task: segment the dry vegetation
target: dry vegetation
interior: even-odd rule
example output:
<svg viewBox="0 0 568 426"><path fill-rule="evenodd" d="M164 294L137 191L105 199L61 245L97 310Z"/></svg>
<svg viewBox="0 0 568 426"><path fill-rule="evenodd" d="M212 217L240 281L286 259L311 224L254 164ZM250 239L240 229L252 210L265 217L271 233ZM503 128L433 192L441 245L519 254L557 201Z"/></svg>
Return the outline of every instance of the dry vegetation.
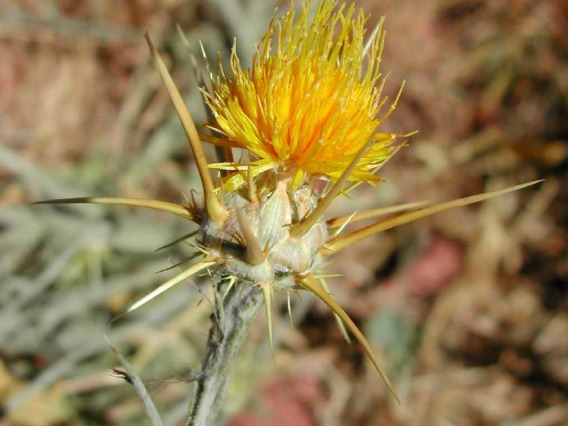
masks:
<svg viewBox="0 0 568 426"><path fill-rule="evenodd" d="M387 89L394 94L401 79L408 82L399 106L386 126L393 131L421 130L383 170L380 188L363 187L334 205L335 213L418 200L444 200L538 178L548 179L539 186L470 208L453 211L362 242L329 266L329 272L344 274L331 282L335 296L363 328L381 354L404 400L398 407L356 345L345 344L329 311L308 297L294 301L295 328L290 327L283 310L275 331L279 343L272 361L263 320L252 330L250 341L234 373L225 411L230 426L285 425L460 425L548 426L568 424L568 262L567 258L568 134L568 8L563 0L437 0L359 0L374 19L387 14L387 45L382 68L391 72ZM48 0L7 0L0 5L0 393L3 425L142 424L143 410L131 386L108 372L118 364L103 337L104 333L126 356L145 382L166 423L174 425L184 416L193 373L203 352L208 326L210 282L205 278L178 288L110 326L106 323L169 274L156 272L182 260L189 250L181 244L155 253L154 249L192 230L190 224L155 213L122 208L78 207L29 207L30 200L87 195L124 195L178 201L200 187L186 142L143 42L143 30L149 30L161 46L197 120L205 118L187 50L175 33L175 22L184 29L197 56L199 38L210 56L226 59L235 34L244 62L266 25L277 1L167 0Z"/></svg>

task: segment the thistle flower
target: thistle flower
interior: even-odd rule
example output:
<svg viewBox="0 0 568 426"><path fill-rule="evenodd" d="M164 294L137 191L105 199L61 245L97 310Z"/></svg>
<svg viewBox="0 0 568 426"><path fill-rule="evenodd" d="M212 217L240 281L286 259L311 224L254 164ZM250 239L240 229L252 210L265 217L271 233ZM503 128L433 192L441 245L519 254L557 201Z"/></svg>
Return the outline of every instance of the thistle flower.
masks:
<svg viewBox="0 0 568 426"><path fill-rule="evenodd" d="M215 132L214 136L200 135L166 67L147 35L150 50L184 128L199 171L204 191L204 205L180 205L160 201L123 198L83 198L46 201L42 203L81 203L118 204L151 208L176 214L199 225L199 231L194 238L203 258L156 289L129 308L130 312L188 277L207 269L224 285L224 298L238 286L247 286L263 292L271 340L271 295L276 288L287 292L305 290L314 294L332 309L340 324L358 340L392 393L396 396L394 389L362 333L331 295L320 271L324 260L364 238L444 210L477 202L531 185L535 182L424 207L412 204L359 213L323 221L323 213L344 188L346 181L369 182L379 180L373 173L394 151L392 145L398 135L379 133L379 125L394 108L396 101L380 116L387 99L380 96L384 81L378 71L384 38L380 23L371 37L364 43L366 17L351 6L330 1L320 1L310 26L308 17L309 1L296 19L293 8L272 23L256 52L251 70L243 70L234 51L231 60L232 76L227 76L222 69L205 98L214 118L207 126ZM201 139L227 148L238 147L249 151L251 160L248 164L238 164L231 160L212 166L227 170L227 177L221 185L214 186L201 143ZM404 211L405 212L352 232L342 233L352 224L360 220ZM313 190L313 177L325 176L334 183L321 195ZM219 401L219 396L197 396L196 401ZM211 342L211 350L223 351L223 343ZM209 392L213 384L200 384L198 392ZM201 375L200 381L205 381L217 371ZM216 379L217 387L222 388L223 380ZM205 364L214 358L208 354Z"/></svg>
<svg viewBox="0 0 568 426"><path fill-rule="evenodd" d="M249 150L258 160L252 164L253 174L270 167L295 176L291 186L296 187L306 174L311 177L322 175L336 181L352 160L369 140L370 145L350 175L349 181L375 181L380 179L372 173L380 163L386 159L397 135L378 132L379 126L393 108L379 117L387 99L381 96L383 80L379 68L384 39L380 23L376 29L376 35L365 44L365 26L367 19L361 10L355 13L354 5L348 7L344 4L336 8L335 1L324 1L318 5L311 24L309 20L310 2L306 3L297 19L293 7L280 19L272 22L265 37L257 48L250 70L243 70L234 49L231 56L232 77L227 77L222 69L210 92L205 92L205 100L215 120L207 126L220 136L208 138L210 142Z"/></svg>

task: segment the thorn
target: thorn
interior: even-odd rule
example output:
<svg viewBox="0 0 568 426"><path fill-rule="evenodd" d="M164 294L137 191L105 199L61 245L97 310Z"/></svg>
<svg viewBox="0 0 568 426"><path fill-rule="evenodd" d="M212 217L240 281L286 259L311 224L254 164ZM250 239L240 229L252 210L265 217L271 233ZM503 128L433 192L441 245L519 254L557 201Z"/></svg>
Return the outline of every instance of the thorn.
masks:
<svg viewBox="0 0 568 426"><path fill-rule="evenodd" d="M198 257L202 255L202 253L195 253L190 256L170 266L160 270L155 273L157 274L162 273L176 268L181 265Z"/></svg>
<svg viewBox="0 0 568 426"><path fill-rule="evenodd" d="M190 209L186 207L176 204L162 201L134 198L123 198L119 197L115 198L107 197L79 197L77 198L57 199L41 201L30 203L33 205L45 205L50 204L54 205L61 204L84 204L86 203L108 205L121 205L125 206L149 208L174 214L197 223L199 223Z"/></svg>
<svg viewBox="0 0 568 426"><path fill-rule="evenodd" d="M385 17L381 17L378 22L366 43L365 44L362 54L363 57L369 54L370 49L375 42L375 39L378 33L381 29L384 23L385 19Z"/></svg>
<svg viewBox="0 0 568 426"><path fill-rule="evenodd" d="M235 276L231 276L230 279L228 286L222 297L222 301L224 301L224 300L230 291L233 287L237 280Z"/></svg>
<svg viewBox="0 0 568 426"><path fill-rule="evenodd" d="M541 179L495 191L475 195L441 203L431 206L409 212L390 218L384 220L372 225L363 228L338 238L333 239L322 247L320 251L320 255L328 255L336 253L349 246L363 239L373 235L429 216L443 211L476 203L498 196L525 188L536 184L544 180Z"/></svg>
<svg viewBox="0 0 568 426"><path fill-rule="evenodd" d="M177 113L187 137L198 169L204 190L205 206L207 213L213 222L218 224L223 223L228 215L227 211L222 207L214 192L214 188L199 135L194 122L165 64L154 46L148 33L146 32L145 36L152 56L159 72L164 82L173 105Z"/></svg>
<svg viewBox="0 0 568 426"><path fill-rule="evenodd" d="M197 211L197 208L198 204L195 198L195 195L199 193L193 188L190 190L191 204Z"/></svg>
<svg viewBox="0 0 568 426"><path fill-rule="evenodd" d="M184 235L178 238L171 242L159 247L158 248L154 250L156 252L172 246L176 244L192 237L196 235L199 231L200 230L196 230L196 231L191 232Z"/></svg>
<svg viewBox="0 0 568 426"><path fill-rule="evenodd" d="M183 30L179 24L180 23L176 23L176 28L178 35L182 41L182 42L190 55L191 55L191 46Z"/></svg>
<svg viewBox="0 0 568 426"><path fill-rule="evenodd" d="M292 327L294 327L293 316L292 318L291 300L290 291L287 291L287 307L290 323Z"/></svg>
<svg viewBox="0 0 568 426"><path fill-rule="evenodd" d="M409 210L413 210L431 203L427 201L421 201L417 202L407 203L404 204L382 208L367 210L362 212L356 211L355 213L348 216L343 216L331 219L327 221L328 228L333 229L339 227L339 230L333 235L335 236L339 235L348 224L352 224L356 222L389 214L397 213Z"/></svg>
<svg viewBox="0 0 568 426"><path fill-rule="evenodd" d="M370 359L379 374L399 404L400 404L400 400L390 380L381 366L377 358L376 358L370 345L365 337L349 316L337 302L331 297L326 292L313 276L308 275L299 282L300 287L313 293L329 307L332 311L338 315L357 340L363 347L367 355Z"/></svg>
<svg viewBox="0 0 568 426"><path fill-rule="evenodd" d="M272 294L272 288L270 283L261 283L260 286L263 292L264 297L266 314L268 331L269 338L269 342L273 359L274 357L273 335L272 320L271 312Z"/></svg>
<svg viewBox="0 0 568 426"><path fill-rule="evenodd" d="M291 227L290 234L293 237L300 237L304 235L314 226L317 221L324 213L335 198L339 193L343 184L348 178L353 170L355 169L363 155L372 144L373 140L371 139L362 147L345 170L337 181L333 185L323 198L319 202L315 209L304 219Z"/></svg>
<svg viewBox="0 0 568 426"><path fill-rule="evenodd" d="M333 313L336 320L339 329L344 339L350 344L351 340L343 322L337 313ZM330 297L333 297L326 282L324 278L320 277L319 276L318 280L321 285L326 292L328 293Z"/></svg>
<svg viewBox="0 0 568 426"><path fill-rule="evenodd" d="M135 303L131 306L122 314L112 319L110 322L113 322L132 312L171 288L185 279L211 266L215 265L216 262L206 258L190 267L184 271L167 281Z"/></svg>
<svg viewBox="0 0 568 426"><path fill-rule="evenodd" d="M356 210L344 220L344 221L339 227L334 234L334 237L337 237L352 220L357 215L358 211ZM331 228L329 224L330 221L327 222L328 228L332 229Z"/></svg>
<svg viewBox="0 0 568 426"><path fill-rule="evenodd" d="M208 248L197 242L192 241L194 242L188 241L190 242L185 242L188 246L196 250L200 251L203 255L207 256L210 255L210 252Z"/></svg>
<svg viewBox="0 0 568 426"><path fill-rule="evenodd" d="M317 273L319 274L314 274L314 277L319 279L320 278L340 278L345 277L345 274L333 274L331 273L323 274Z"/></svg>
<svg viewBox="0 0 568 426"><path fill-rule="evenodd" d="M238 221L242 232L242 236L244 240L245 244L245 254L247 262L254 266L264 263L266 258L259 244L257 239L252 230L248 221L244 216L240 208L235 208L236 212Z"/></svg>

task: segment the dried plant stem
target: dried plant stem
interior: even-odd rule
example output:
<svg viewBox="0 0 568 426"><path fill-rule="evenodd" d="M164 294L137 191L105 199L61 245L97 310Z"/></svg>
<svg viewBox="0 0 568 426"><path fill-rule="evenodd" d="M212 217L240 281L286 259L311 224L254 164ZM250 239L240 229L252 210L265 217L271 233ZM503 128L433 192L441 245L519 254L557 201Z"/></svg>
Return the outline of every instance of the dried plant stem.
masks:
<svg viewBox="0 0 568 426"><path fill-rule="evenodd" d="M111 348L113 353L118 359L125 371L123 373L123 377L127 382L131 384L141 400L144 406L145 411L152 425L153 426L163 426L163 423L157 410L141 379L133 368L123 355L115 348L107 337L105 337Z"/></svg>
<svg viewBox="0 0 568 426"><path fill-rule="evenodd" d="M248 330L264 301L260 287L243 284L230 285L223 283L215 288L215 304L207 348L207 352L201 366L201 370L196 380L197 386L191 402L188 417L185 423L186 426L204 426L211 425L218 412L223 397L230 373L231 364L241 347Z"/></svg>

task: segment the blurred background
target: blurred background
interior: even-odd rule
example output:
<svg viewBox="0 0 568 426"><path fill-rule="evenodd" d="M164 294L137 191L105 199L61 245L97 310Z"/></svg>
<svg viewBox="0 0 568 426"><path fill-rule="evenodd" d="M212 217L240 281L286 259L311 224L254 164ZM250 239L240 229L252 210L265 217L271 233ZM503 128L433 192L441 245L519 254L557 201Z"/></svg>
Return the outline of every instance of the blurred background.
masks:
<svg viewBox="0 0 568 426"><path fill-rule="evenodd" d="M401 396L402 404L397 406L358 345L344 342L328 309L307 295L292 301L295 326L291 327L282 307L275 331L277 343L273 361L267 341L265 320L259 318L235 367L219 423L232 426L457 425L551 426L568 424L568 294L567 221L568 169L568 4L561 0L356 0L370 16L369 32L381 15L386 15L387 43L382 67L389 75L385 91L392 97L405 79L407 84L397 109L385 125L385 131L420 132L380 171L385 180L378 189L364 185L332 206L331 215L414 201L441 201L545 177L543 184L475 206L454 210L363 241L329 264L331 290L372 342ZM149 30L171 68L196 120L206 119L188 48L203 67L198 39L215 65L218 51L225 64L235 37L242 63L247 63L276 6L287 9L286 0L2 0L0 10L0 425L147 425L141 405L131 386L110 372L118 364L103 336L107 336L139 372L167 425L180 424L186 412L192 377L204 352L209 325L211 281L186 282L110 326L107 322L174 272L157 272L182 261L191 249L183 244L154 252L159 247L192 230L191 223L156 212L96 206L28 206L32 200L93 195L144 197L180 202L202 188L180 126L148 54L142 32ZM186 48L175 31L178 23L190 42Z"/></svg>

